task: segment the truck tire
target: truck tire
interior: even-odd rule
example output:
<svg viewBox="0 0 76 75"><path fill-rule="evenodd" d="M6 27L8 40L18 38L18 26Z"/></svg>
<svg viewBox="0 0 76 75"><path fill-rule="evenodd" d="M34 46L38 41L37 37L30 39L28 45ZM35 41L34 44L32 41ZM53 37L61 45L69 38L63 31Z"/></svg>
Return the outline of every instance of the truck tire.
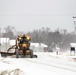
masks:
<svg viewBox="0 0 76 75"><path fill-rule="evenodd" d="M30 50L30 58L33 58L33 50Z"/></svg>
<svg viewBox="0 0 76 75"><path fill-rule="evenodd" d="M19 58L19 50L17 49L15 50L16 54L16 58Z"/></svg>
<svg viewBox="0 0 76 75"><path fill-rule="evenodd" d="M2 57L7 57L7 54L1 54Z"/></svg>

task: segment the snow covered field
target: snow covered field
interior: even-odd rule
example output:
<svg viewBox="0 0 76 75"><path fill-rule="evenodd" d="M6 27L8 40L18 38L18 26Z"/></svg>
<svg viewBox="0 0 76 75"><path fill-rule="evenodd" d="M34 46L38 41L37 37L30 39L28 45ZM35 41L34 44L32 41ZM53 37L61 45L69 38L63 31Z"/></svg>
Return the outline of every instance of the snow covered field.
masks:
<svg viewBox="0 0 76 75"><path fill-rule="evenodd" d="M38 55L38 58L17 58L19 59L10 57L4 58L0 57L0 75L76 75L76 62L69 60L70 58L67 56L61 55L57 55L54 53L50 53L46 52L48 53L40 52L42 53L33 53Z"/></svg>

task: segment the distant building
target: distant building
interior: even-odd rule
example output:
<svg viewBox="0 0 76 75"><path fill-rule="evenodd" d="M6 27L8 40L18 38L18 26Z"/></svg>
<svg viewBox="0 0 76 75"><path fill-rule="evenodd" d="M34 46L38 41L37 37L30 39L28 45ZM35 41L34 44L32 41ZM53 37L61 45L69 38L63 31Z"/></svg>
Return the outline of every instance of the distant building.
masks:
<svg viewBox="0 0 76 75"><path fill-rule="evenodd" d="M75 51L76 49L76 43L70 43L70 44L71 47L75 47Z"/></svg>
<svg viewBox="0 0 76 75"><path fill-rule="evenodd" d="M10 39L8 38L0 38L0 48L2 52L8 51L6 50L9 48L10 44L9 45Z"/></svg>
<svg viewBox="0 0 76 75"><path fill-rule="evenodd" d="M9 43L10 39L8 38L0 38L0 43L2 44Z"/></svg>
<svg viewBox="0 0 76 75"><path fill-rule="evenodd" d="M76 43L70 43L70 47L71 45L70 50L70 55L72 55L72 51L74 56L75 56L76 52Z"/></svg>
<svg viewBox="0 0 76 75"><path fill-rule="evenodd" d="M33 49L33 51L38 52L47 52L48 50L48 46L42 43L31 43L30 46L31 49Z"/></svg>

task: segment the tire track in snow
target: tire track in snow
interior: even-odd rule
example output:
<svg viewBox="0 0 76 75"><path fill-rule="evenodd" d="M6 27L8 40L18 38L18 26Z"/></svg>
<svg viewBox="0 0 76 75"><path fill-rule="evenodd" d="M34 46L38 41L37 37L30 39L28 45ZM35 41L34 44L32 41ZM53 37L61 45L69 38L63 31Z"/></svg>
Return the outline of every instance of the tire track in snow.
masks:
<svg viewBox="0 0 76 75"><path fill-rule="evenodd" d="M45 61L41 62L40 63L41 60L39 58L37 62L37 60L27 59L26 60L28 61L36 64L40 64L45 66L49 66L57 68L66 70L76 72L76 68L75 70L71 70L74 68L71 69L64 67L59 66L52 64L45 63Z"/></svg>

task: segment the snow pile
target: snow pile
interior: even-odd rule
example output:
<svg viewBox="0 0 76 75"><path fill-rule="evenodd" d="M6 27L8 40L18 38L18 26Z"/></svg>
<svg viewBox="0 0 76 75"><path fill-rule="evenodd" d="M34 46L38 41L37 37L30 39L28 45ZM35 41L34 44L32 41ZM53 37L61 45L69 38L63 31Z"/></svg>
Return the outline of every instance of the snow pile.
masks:
<svg viewBox="0 0 76 75"><path fill-rule="evenodd" d="M0 72L0 75L23 75L23 71L22 71L19 69L16 69L12 70L5 70Z"/></svg>

